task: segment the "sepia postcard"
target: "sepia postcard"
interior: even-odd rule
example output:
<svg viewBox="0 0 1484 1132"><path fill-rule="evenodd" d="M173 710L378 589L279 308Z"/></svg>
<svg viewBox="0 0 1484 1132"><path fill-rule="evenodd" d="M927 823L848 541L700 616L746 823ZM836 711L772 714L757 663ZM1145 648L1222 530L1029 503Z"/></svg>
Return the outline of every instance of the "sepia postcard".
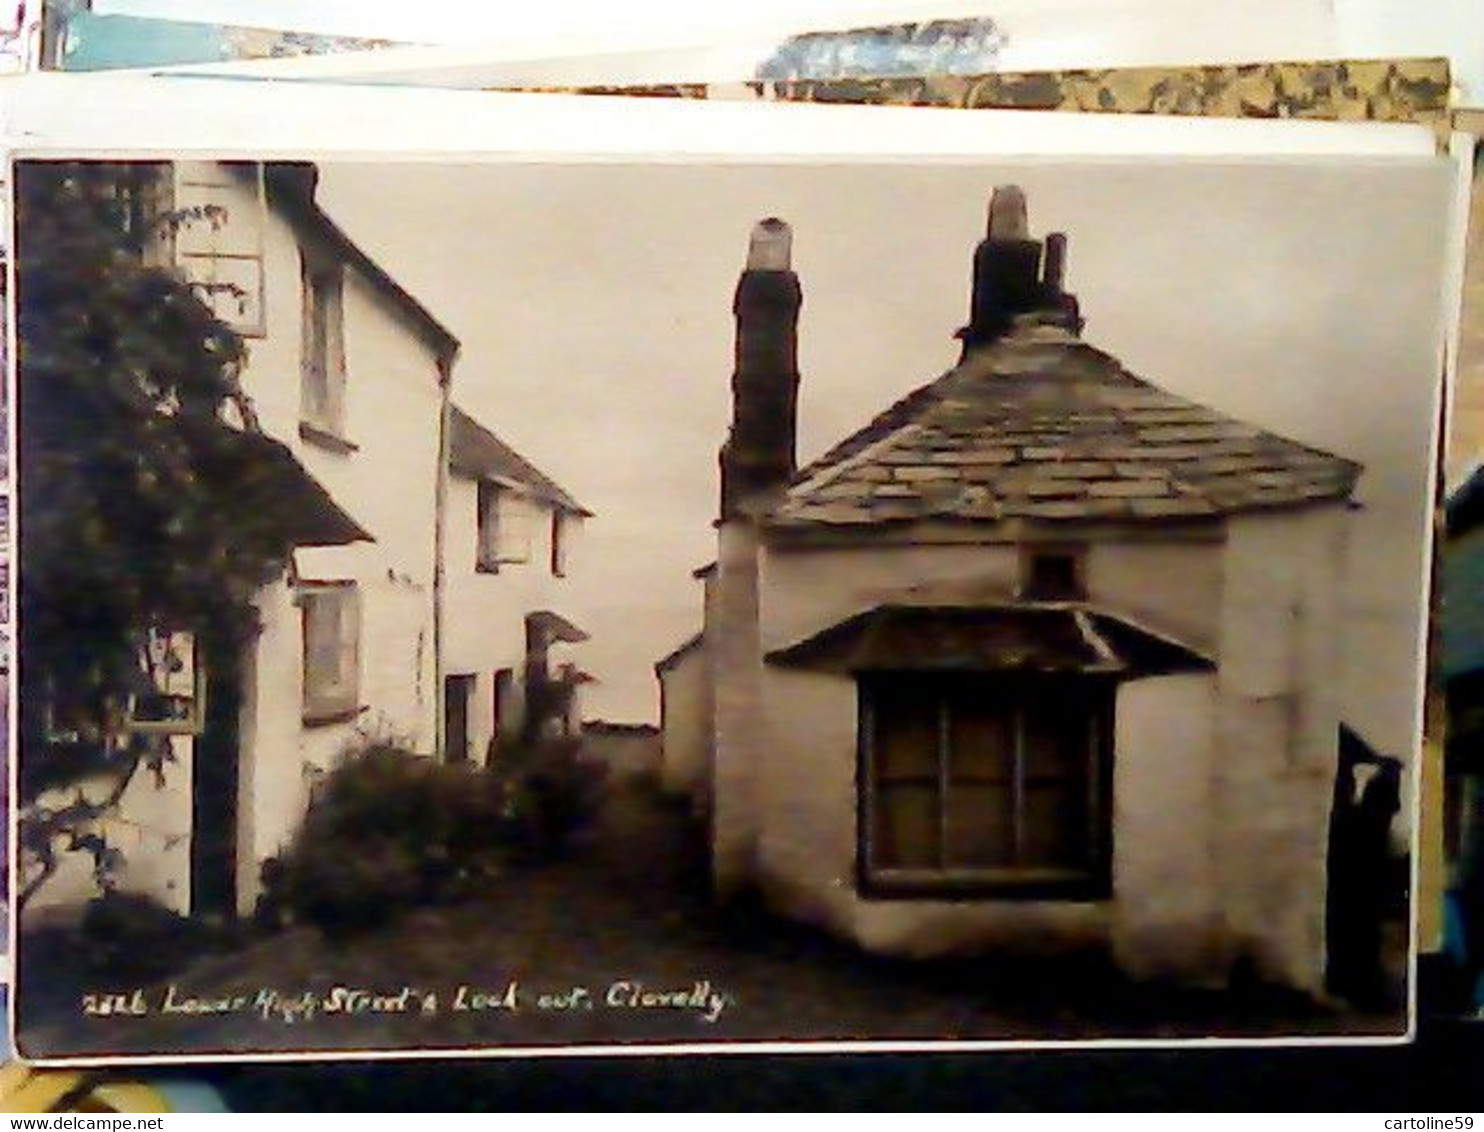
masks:
<svg viewBox="0 0 1484 1132"><path fill-rule="evenodd" d="M1410 1033L1414 934L1410 891L1455 169L1441 157L934 161L378 161L224 153L17 160L12 166L18 544L14 902L16 1047L36 1061L371 1054L987 1048L1034 1043L1402 1040Z"/></svg>

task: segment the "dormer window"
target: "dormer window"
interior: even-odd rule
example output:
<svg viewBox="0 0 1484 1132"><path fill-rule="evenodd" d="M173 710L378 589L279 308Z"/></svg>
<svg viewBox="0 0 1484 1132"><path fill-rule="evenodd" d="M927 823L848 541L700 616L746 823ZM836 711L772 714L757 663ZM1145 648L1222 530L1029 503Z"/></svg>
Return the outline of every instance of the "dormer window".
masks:
<svg viewBox="0 0 1484 1132"><path fill-rule="evenodd" d="M1020 588L1020 596L1025 599L1043 601L1068 601L1081 600L1086 597L1084 547L1065 545L1033 545L1022 548Z"/></svg>

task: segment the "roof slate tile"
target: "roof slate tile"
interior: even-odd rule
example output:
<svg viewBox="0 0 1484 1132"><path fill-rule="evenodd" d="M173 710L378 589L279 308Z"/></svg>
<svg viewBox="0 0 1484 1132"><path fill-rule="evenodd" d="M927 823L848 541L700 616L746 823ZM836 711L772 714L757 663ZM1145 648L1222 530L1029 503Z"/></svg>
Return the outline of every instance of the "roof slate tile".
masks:
<svg viewBox="0 0 1484 1132"><path fill-rule="evenodd" d="M1176 396L1129 373L1113 358L1066 331L1030 317L997 342L970 353L964 362L934 382L915 390L799 473L766 521L775 526L858 525L927 517L982 521L1016 518L1053 521L1112 519L1160 521L1344 500L1352 494L1362 468L1351 461L1276 435Z"/></svg>

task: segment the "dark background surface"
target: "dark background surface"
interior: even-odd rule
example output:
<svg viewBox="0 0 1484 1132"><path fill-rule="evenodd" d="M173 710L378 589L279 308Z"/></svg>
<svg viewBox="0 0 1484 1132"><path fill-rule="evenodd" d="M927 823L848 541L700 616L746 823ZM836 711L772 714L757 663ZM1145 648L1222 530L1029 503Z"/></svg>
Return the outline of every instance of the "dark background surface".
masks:
<svg viewBox="0 0 1484 1132"><path fill-rule="evenodd" d="M1407 1046L1006 1052L953 1055L718 1056L704 1057L386 1062L352 1064L227 1066L173 1071L168 1076L210 1081L236 1111L430 1111L509 1110L831 1111L845 1109L1038 1111L1051 1110L1308 1110L1388 1113L1467 1113L1484 1109L1484 1023L1449 1022L1424 1024L1415 1043Z"/></svg>

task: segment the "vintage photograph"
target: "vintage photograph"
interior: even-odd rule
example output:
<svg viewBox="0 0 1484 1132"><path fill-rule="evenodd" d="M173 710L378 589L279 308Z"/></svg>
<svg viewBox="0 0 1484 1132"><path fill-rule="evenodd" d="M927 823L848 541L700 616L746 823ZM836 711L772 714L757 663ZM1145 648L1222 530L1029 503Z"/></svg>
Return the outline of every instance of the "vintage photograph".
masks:
<svg viewBox="0 0 1484 1132"><path fill-rule="evenodd" d="M913 163L270 160L230 153L217 160L21 160L14 164L17 492L16 1040L29 1059L450 1050L939 1047L1010 1043L1403 1038L1409 1031L1412 870L1453 170L1443 159L1126 159Z"/></svg>

